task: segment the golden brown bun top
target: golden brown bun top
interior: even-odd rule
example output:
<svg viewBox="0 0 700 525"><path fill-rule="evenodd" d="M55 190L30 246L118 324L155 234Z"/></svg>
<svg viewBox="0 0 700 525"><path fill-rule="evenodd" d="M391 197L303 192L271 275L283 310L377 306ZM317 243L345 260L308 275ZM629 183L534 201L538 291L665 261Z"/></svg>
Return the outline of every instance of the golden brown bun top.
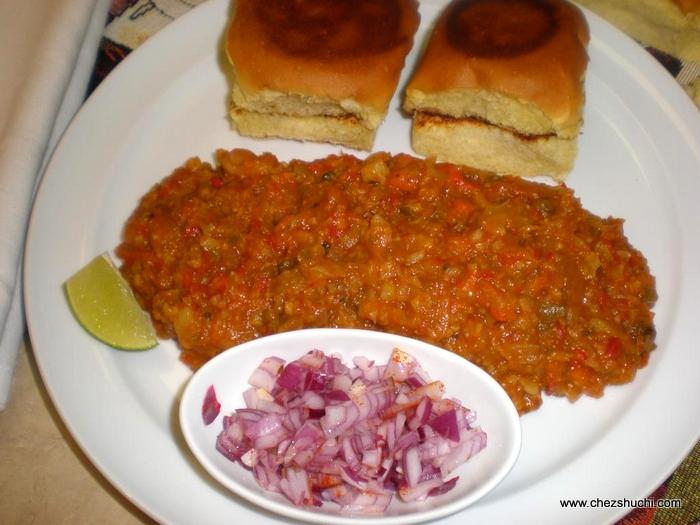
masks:
<svg viewBox="0 0 700 525"><path fill-rule="evenodd" d="M237 81L244 92L252 93L265 89L287 93L298 93L337 100L351 99L384 111L395 90L406 55L412 46L414 34L418 26L419 18L416 0L237 0L233 17L228 33L226 51L235 71Z"/></svg>
<svg viewBox="0 0 700 525"><path fill-rule="evenodd" d="M453 0L438 20L425 53L407 88L427 93L464 89L490 91L535 104L550 117L558 129L575 126L580 117L584 98L582 82L588 62L586 49L590 36L585 18L578 8L564 0Z"/></svg>
<svg viewBox="0 0 700 525"><path fill-rule="evenodd" d="M700 14L700 0L672 0L684 13L689 14L693 13Z"/></svg>

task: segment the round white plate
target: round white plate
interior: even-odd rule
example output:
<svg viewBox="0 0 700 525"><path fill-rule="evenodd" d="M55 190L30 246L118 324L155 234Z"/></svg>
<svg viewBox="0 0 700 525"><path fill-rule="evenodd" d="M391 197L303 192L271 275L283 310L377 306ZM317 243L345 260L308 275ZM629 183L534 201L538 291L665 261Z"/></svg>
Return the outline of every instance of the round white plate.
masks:
<svg viewBox="0 0 700 525"><path fill-rule="evenodd" d="M89 337L74 320L61 290L62 282L99 252L112 249L119 243L122 226L144 192L192 155L210 160L216 148L246 147L257 152L270 151L283 159L312 159L340 151L336 147L274 140L258 141L240 138L227 123L227 68L219 50L229 11L228 0L211 0L171 24L128 57L99 87L71 124L54 155L40 187L30 225L25 262L25 301L30 334L42 377L61 416L86 454L116 487L158 521L168 523L273 523L279 519L230 494L199 467L183 442L177 419L178 397L191 373L178 359L178 349L169 340L150 352L128 353L111 350ZM624 217L627 237L645 254L656 277L659 297L655 310L658 348L632 384L607 389L603 399L583 399L573 404L558 398L547 399L541 409L523 417L523 449L518 463L504 482L476 505L445 519L443 523L503 523L517 518L518 523L586 523L610 521L631 509L615 507L564 508L559 501L566 498L644 499L684 457L700 435L700 354L697 350L697 299L700 295L700 205L700 114L673 79L641 48L595 16L588 14L592 34L584 126L576 168L567 181L588 209L597 214ZM422 23L387 119L378 134L374 149L410 153L409 122L398 110L401 91L428 28L444 2L422 2Z"/></svg>

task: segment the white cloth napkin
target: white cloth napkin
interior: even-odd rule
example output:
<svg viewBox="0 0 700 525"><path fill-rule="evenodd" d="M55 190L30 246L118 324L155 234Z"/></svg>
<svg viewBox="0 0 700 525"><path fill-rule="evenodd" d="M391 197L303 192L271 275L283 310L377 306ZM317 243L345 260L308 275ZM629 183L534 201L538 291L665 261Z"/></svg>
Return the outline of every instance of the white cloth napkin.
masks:
<svg viewBox="0 0 700 525"><path fill-rule="evenodd" d="M21 264L27 223L34 191L49 155L72 117L83 101L110 5L110 0L32 0L28 2L16 1L0 1L0 140L0 409L4 408L8 400L17 354L25 329L22 299Z"/></svg>

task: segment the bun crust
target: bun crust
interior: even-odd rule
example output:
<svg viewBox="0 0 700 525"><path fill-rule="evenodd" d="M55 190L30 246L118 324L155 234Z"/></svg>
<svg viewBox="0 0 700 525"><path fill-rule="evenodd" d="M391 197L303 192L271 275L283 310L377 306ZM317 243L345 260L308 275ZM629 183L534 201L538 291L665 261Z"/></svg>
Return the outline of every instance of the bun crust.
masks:
<svg viewBox="0 0 700 525"><path fill-rule="evenodd" d="M419 19L416 0L237 0L233 17L228 31L225 49L234 71L232 108L271 114L340 118L349 115L357 117L358 123L373 132L383 119L398 82L405 58L412 46Z"/></svg>

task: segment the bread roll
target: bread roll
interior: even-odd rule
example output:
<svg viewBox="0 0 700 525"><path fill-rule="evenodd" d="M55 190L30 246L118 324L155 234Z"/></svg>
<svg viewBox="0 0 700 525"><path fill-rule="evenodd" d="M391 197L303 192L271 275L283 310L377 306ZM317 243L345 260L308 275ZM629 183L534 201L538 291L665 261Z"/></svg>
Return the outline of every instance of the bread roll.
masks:
<svg viewBox="0 0 700 525"><path fill-rule="evenodd" d="M226 40L226 51L233 68L233 81L231 101L231 117L239 133L255 137L277 137L337 143L359 149L371 149L377 128L385 116L418 25L419 19L416 0L237 0Z"/></svg>
<svg viewBox="0 0 700 525"><path fill-rule="evenodd" d="M642 44L653 47L679 58L700 63L700 0L578 0L581 5L589 8L612 23Z"/></svg>
<svg viewBox="0 0 700 525"><path fill-rule="evenodd" d="M575 158L584 102L584 78L588 63L587 50L589 31L585 18L579 9L564 0L453 0L438 19L425 51L406 89L404 109L413 114L412 141L414 149L421 154L494 172L524 176L547 175L562 181L571 169Z"/></svg>

